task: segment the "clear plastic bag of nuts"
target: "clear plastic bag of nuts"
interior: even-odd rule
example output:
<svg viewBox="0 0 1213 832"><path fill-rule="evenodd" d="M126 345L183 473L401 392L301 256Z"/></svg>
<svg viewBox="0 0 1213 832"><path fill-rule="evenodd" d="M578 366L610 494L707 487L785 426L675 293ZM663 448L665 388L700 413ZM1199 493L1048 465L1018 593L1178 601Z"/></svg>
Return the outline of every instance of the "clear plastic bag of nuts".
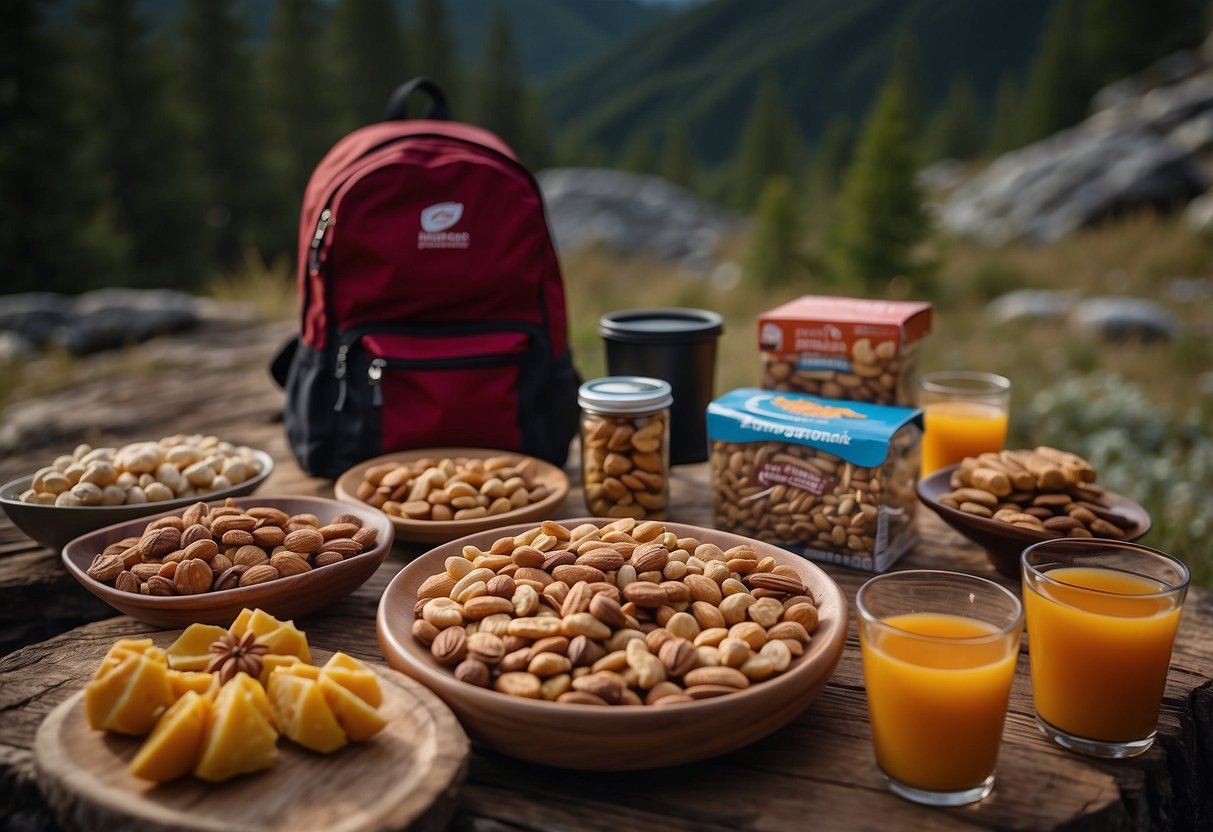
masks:
<svg viewBox="0 0 1213 832"><path fill-rule="evenodd" d="M877 572L885 570L913 544L921 421L920 410L824 399L805 395L740 388L711 403L708 414L715 527L795 550L812 559Z"/></svg>
<svg viewBox="0 0 1213 832"><path fill-rule="evenodd" d="M643 520L666 520L669 495L669 409L672 402L671 386L662 380L630 376L615 376L584 382L579 391L579 403L582 409L581 426L583 489L587 506L594 516Z"/></svg>

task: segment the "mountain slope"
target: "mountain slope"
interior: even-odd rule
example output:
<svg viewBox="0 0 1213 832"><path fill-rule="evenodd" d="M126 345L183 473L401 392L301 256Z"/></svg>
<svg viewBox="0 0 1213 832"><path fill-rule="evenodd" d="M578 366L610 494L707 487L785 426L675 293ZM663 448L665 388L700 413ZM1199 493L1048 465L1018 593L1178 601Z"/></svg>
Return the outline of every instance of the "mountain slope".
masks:
<svg viewBox="0 0 1213 832"><path fill-rule="evenodd" d="M637 128L659 134L674 114L686 120L701 158L715 163L732 155L752 98L765 74L774 73L808 141L814 141L830 116L842 112L860 120L888 72L899 31L904 27L915 33L927 106L940 102L954 73L968 72L981 99L990 99L1004 72L1022 78L1052 0L715 0L654 24L551 83L546 102L553 122L571 135L617 150Z"/></svg>
<svg viewBox="0 0 1213 832"><path fill-rule="evenodd" d="M460 53L468 65L474 66L480 59L484 35L493 9L499 5L506 11L523 70L528 77L543 79L574 66L627 36L670 15L665 8L645 5L635 0L460 0L445 0L447 21ZM406 11L405 19L411 23L410 3L404 2L401 9Z"/></svg>

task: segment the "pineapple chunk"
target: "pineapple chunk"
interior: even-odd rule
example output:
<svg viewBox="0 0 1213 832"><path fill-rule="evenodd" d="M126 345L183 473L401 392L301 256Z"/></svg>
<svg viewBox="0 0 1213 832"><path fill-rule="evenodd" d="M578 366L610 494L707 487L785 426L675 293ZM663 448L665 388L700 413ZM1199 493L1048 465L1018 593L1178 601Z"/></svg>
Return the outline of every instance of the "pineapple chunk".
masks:
<svg viewBox="0 0 1213 832"><path fill-rule="evenodd" d="M337 720L325 697L318 681L292 672L286 669L278 669L270 678L269 697L273 710L275 723L280 731L293 741L309 749L323 753L330 753L347 744L347 735Z"/></svg>
<svg viewBox="0 0 1213 832"><path fill-rule="evenodd" d="M357 742L369 740L386 726L386 720L370 705L349 690L322 674L319 680L319 686L327 702L338 722L351 740Z"/></svg>
<svg viewBox="0 0 1213 832"><path fill-rule="evenodd" d="M222 687L211 709L212 713L201 755L194 770L195 776L211 782L220 782L241 774L255 772L273 765L278 758L276 744L278 735L266 714L269 709L261 686L245 674L240 673Z"/></svg>
<svg viewBox="0 0 1213 832"><path fill-rule="evenodd" d="M212 704L210 699L189 689L162 717L131 763L130 770L134 776L157 782L164 782L181 777L193 770L201 755Z"/></svg>
<svg viewBox="0 0 1213 832"><path fill-rule="evenodd" d="M167 650L167 660L171 669L182 671L205 671L213 655L209 652L210 645L226 634L227 630L218 626L195 623L189 626Z"/></svg>
<svg viewBox="0 0 1213 832"><path fill-rule="evenodd" d="M353 693L373 708L378 708L382 703L382 693L377 679L374 673L359 661L341 652L336 652L321 669L321 675L325 676Z"/></svg>

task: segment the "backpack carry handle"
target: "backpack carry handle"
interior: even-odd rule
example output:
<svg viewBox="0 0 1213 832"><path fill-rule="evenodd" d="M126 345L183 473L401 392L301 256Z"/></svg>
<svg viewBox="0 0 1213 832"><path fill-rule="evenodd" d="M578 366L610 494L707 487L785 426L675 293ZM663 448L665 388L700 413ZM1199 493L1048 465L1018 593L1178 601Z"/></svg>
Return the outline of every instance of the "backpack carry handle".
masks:
<svg viewBox="0 0 1213 832"><path fill-rule="evenodd" d="M398 87L390 97L386 108L384 121L408 120L408 100L415 91L423 90L430 98L422 117L426 119L450 120L450 112L445 94L435 82L424 76L419 76L408 81Z"/></svg>

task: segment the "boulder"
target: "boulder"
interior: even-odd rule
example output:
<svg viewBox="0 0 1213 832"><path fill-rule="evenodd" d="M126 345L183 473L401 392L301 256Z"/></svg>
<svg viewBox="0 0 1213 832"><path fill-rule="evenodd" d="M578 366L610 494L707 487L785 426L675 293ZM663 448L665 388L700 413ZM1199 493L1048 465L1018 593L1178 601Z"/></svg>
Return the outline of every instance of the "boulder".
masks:
<svg viewBox="0 0 1213 832"><path fill-rule="evenodd" d="M716 250L724 236L741 230L744 224L740 218L659 177L602 169L565 168L544 170L537 177L546 203L548 219L557 248L562 251L571 251L586 245L598 244L624 256L644 255L665 262L679 264L700 274L708 274L717 266Z"/></svg>
<svg viewBox="0 0 1213 832"><path fill-rule="evenodd" d="M169 290L138 290L114 288L97 290L76 297L47 293L33 293L5 296L0 307L0 331L9 333L38 348L59 347L77 356L145 341L157 335L188 330L197 325L202 315L202 302L185 293Z"/></svg>
<svg viewBox="0 0 1213 832"><path fill-rule="evenodd" d="M1020 240L1048 243L1112 215L1141 207L1176 208L1204 191L1210 183L1197 155L1213 148L1213 39L1200 51L1192 50L1173 54L1141 73L1117 82L1099 91L1092 101L1093 114L1081 124L996 159L987 169L951 193L940 212L940 223L950 232L994 245Z"/></svg>
<svg viewBox="0 0 1213 832"><path fill-rule="evenodd" d="M1137 340L1149 341L1173 339L1178 333L1181 326L1175 316L1152 300L1138 298L1123 298L1106 297L1084 300L1075 307L1071 319L1079 330L1114 341Z"/></svg>
<svg viewBox="0 0 1213 832"><path fill-rule="evenodd" d="M996 298L987 304L986 315L994 324L1003 324L1027 321L1063 321L1072 311L1077 301L1077 294L1071 291L1061 291L1024 289L1010 292Z"/></svg>
<svg viewBox="0 0 1213 832"><path fill-rule="evenodd" d="M1107 132L1079 126L998 158L987 170L953 192L942 208L941 221L950 232L997 246L1018 239L1048 243L1111 215L1145 205L1163 207L1184 202L1205 190L1209 182L1197 159L1191 153L1142 127Z"/></svg>

